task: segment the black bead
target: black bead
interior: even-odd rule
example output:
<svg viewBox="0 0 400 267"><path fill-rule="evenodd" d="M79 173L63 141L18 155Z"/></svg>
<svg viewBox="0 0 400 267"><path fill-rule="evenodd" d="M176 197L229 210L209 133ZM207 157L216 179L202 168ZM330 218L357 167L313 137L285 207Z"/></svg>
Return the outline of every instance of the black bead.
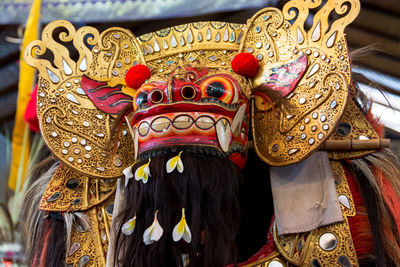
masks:
<svg viewBox="0 0 400 267"><path fill-rule="evenodd" d="M75 178L73 178L69 179L66 183L66 187L69 189L73 190L77 188L80 184L80 181L79 180Z"/></svg>

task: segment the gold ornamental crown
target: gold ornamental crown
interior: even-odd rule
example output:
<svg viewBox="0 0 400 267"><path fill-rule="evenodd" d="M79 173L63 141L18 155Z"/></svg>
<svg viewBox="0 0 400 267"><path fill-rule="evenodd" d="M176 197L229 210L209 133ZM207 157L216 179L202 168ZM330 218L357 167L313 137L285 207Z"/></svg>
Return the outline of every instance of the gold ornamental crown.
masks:
<svg viewBox="0 0 400 267"><path fill-rule="evenodd" d="M42 34L42 39L32 42L25 51L25 61L38 70L38 115L42 133L47 144L53 153L70 168L95 177L110 178L119 177L124 169L134 163L133 145L127 125L123 124L115 136L111 132L111 127L115 120L115 115L104 112L93 103L82 88L81 81L83 75L94 78L125 86L123 80L129 68L136 64L146 64L151 70L152 75L167 75L181 64L231 70L231 61L240 51L253 54L260 65L256 78L247 80L253 86L243 94L252 99L252 131L255 148L261 159L272 165L285 165L299 161L318 148L331 134L342 115L347 104L350 80L350 66L347 47L343 30L358 14L360 6L357 0L340 1L334 0L323 1L293 0L284 5L283 12L275 8L266 8L258 12L245 24L218 22L197 22L172 27L135 37L128 29L110 28L101 33L93 27L84 27L77 29L68 21L55 21L46 26ZM290 93L276 101L272 101L268 94L268 88L290 88ZM304 25L312 10L318 10L308 31ZM333 22L327 21L330 13L336 13L341 17ZM80 56L74 61L70 56L72 50L76 50ZM54 57L51 61L43 56L50 52ZM136 94L131 88L130 98ZM114 146L109 148L111 142Z"/></svg>

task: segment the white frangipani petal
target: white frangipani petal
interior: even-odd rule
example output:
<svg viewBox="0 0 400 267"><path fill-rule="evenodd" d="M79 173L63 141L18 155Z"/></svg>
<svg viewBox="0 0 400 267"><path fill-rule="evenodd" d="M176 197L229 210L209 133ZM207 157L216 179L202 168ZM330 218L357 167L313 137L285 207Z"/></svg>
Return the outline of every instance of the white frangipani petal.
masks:
<svg viewBox="0 0 400 267"><path fill-rule="evenodd" d="M174 157L169 160L168 161L166 165L167 173L170 173L175 170L175 167L181 173L182 173L184 169L182 160L181 159L182 150L178 155Z"/></svg>
<svg viewBox="0 0 400 267"><path fill-rule="evenodd" d="M186 222L184 208L182 210L182 216L180 222L174 227L173 232L173 240L176 242L183 238L183 240L189 243L191 242L191 238L192 238L190 229Z"/></svg>
<svg viewBox="0 0 400 267"><path fill-rule="evenodd" d="M124 224L122 227L122 233L125 235L131 235L133 232L135 228L136 222L136 216L133 217L133 218L129 220L125 223Z"/></svg>
<svg viewBox="0 0 400 267"><path fill-rule="evenodd" d="M147 163L140 167L135 171L135 180L140 181L138 180L142 180L143 183L147 183L149 175L150 176L151 176L150 172L149 165L151 161L150 157L148 162L149 163Z"/></svg>
<svg viewBox="0 0 400 267"><path fill-rule="evenodd" d="M183 164L183 163L180 157L179 158L179 159L177 163L177 170L181 173L182 173L184 169Z"/></svg>
<svg viewBox="0 0 400 267"><path fill-rule="evenodd" d="M163 229L160 225L157 219L158 210L157 210L154 216L154 220L151 226L146 229L143 235L143 242L147 245L151 244L158 241L162 236L163 234Z"/></svg>
<svg viewBox="0 0 400 267"><path fill-rule="evenodd" d="M149 164L146 164L146 165L143 170L145 174L143 178L142 179L143 183L147 183L149 175L150 176L151 176L150 173Z"/></svg>
<svg viewBox="0 0 400 267"><path fill-rule="evenodd" d="M129 181L129 179L133 177L132 170L132 166L128 167L123 170L123 174L125 175L125 188L128 185Z"/></svg>

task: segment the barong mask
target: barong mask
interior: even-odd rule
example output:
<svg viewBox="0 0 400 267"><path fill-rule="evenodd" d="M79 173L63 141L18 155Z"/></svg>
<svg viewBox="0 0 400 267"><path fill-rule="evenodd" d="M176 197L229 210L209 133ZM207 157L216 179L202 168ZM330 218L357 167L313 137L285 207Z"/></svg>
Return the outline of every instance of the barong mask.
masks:
<svg viewBox="0 0 400 267"><path fill-rule="evenodd" d="M31 43L25 51L26 62L38 69L38 114L42 134L52 153L62 162L48 186L41 202L40 209L50 211L84 211L109 199L115 189L115 183L109 179L123 177L123 172L140 160L145 161L157 156L173 154L171 166L181 172L180 152L228 158L238 166L243 167L251 139L260 159L273 166L284 166L301 161L326 144L326 140L344 140L379 139L377 134L354 103L348 50L343 30L357 17L360 7L358 1L313 1L291 0L281 10L265 7L244 24L217 22L197 22L176 26L135 37L130 31L120 28L110 28L101 33L91 27L83 27L77 30L68 21L55 21L46 26L40 40ZM328 156L336 159L360 156L370 151L332 152ZM139 168L143 182L147 182L146 164ZM346 133L337 130L339 125L352 125ZM312 25L306 28L305 21L313 15ZM78 52L75 58L70 57L71 52ZM332 23L327 17L337 18ZM99 180L100 186L93 180ZM77 186L71 189L71 183Z"/></svg>
<svg viewBox="0 0 400 267"><path fill-rule="evenodd" d="M26 62L39 69L38 111L42 133L50 149L66 166L95 177L111 178L120 176L123 169L133 164L136 156L163 146L190 145L215 147L221 155L232 156L237 152L244 155L250 126L250 100L252 108L251 122L254 146L261 159L270 164L281 166L300 161L317 149L331 134L343 114L349 96L350 68L347 47L343 33L344 29L359 13L359 4L356 0L340 4L329 1L324 5L320 2L289 1L281 11L274 8L267 8L254 15L246 25L218 22L199 22L172 27L135 38L127 29L111 28L100 34L93 27L84 27L76 31L67 21L57 21L48 25L43 32L41 41L34 41L26 50ZM231 60L241 52L249 53L257 59L259 67L255 77L244 77L232 71ZM125 81L126 72L136 64L146 65L151 71L151 78L139 88L130 88ZM115 134L110 131L116 116L125 106L133 106L133 113L127 114L134 134L132 140L125 122ZM304 24L309 14L309 9L320 8L314 16L312 27L306 31ZM70 58L67 43L71 43L80 55L76 61ZM34 49L36 55L53 54L54 61L32 57ZM342 17L328 24L327 16L333 12ZM54 39L54 34L61 28L65 30ZM237 64L246 66L247 62L243 60ZM114 148L107 149L111 142Z"/></svg>

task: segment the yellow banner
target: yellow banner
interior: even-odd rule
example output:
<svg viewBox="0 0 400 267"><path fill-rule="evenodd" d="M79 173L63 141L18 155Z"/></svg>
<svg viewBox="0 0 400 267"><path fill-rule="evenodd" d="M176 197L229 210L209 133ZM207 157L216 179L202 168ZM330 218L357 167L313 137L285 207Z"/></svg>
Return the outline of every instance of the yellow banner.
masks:
<svg viewBox="0 0 400 267"><path fill-rule="evenodd" d="M10 170L10 175L8 183L9 187L15 191L19 191L22 186L25 179L27 168L29 162L30 142L30 133L28 125L24 120L24 113L32 91L35 75L35 69L31 68L24 62L23 55L27 44L34 40L38 39L38 35L40 19L40 14L41 0L33 0L32 6L26 25L20 59L20 68L18 90L17 107L15 121L12 138L12 156Z"/></svg>

